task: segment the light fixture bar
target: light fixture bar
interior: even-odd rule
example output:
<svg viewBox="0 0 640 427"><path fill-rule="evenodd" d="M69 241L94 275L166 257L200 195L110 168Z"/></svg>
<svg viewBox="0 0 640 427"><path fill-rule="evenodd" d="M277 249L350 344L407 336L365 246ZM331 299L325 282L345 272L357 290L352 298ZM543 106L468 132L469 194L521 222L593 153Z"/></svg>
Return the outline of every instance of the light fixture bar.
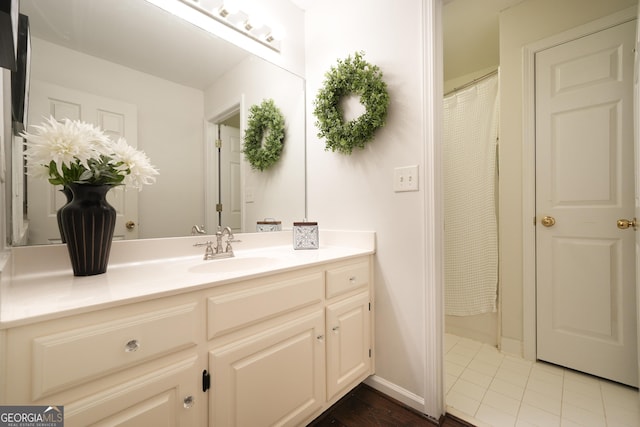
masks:
<svg viewBox="0 0 640 427"><path fill-rule="evenodd" d="M211 12L199 4L198 0L177 0L208 17L230 28L277 52L280 52L280 41L271 35L272 31L267 25L256 26L251 24L251 20L248 14L240 10L235 10L225 7L224 3Z"/></svg>

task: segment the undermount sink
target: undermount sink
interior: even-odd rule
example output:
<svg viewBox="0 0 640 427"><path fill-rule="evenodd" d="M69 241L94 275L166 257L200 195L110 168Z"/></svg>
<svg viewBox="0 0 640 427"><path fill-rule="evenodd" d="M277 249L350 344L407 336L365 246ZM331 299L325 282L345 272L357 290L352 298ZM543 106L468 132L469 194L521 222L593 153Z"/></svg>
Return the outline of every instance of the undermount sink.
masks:
<svg viewBox="0 0 640 427"><path fill-rule="evenodd" d="M277 258L263 257L245 257L239 258L235 257L233 258L227 258L202 261L202 263L196 266L189 268L189 272L200 273L224 273L260 269L267 267L272 266L278 262Z"/></svg>

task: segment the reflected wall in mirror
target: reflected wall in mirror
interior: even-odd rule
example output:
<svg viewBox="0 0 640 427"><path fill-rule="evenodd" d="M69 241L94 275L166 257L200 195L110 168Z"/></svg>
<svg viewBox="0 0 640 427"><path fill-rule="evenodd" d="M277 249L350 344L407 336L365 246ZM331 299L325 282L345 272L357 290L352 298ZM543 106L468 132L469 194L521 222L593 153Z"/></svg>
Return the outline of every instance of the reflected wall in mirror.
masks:
<svg viewBox="0 0 640 427"><path fill-rule="evenodd" d="M217 202L217 152L213 148L224 114L235 108L239 117L239 135L244 131L249 107L265 98L273 98L283 113L287 123L284 152L277 165L265 172L255 174L243 160L233 170L236 179L230 184L230 172L221 173L220 189L235 192L227 196L232 202L222 208L239 210L240 231L255 232L256 220L274 216L286 224L305 217L305 180L304 83L303 79L179 19L142 0L113 1L99 0L60 0L53 2L21 0L21 12L29 16L32 40L32 56L29 125L39 124L45 116L77 118L103 126L110 134L121 135L145 152L160 172L156 183L135 194L137 201L115 194L115 204L124 220L135 224L132 230L123 230L121 238L155 238L190 235L193 225L206 224L210 228L218 224L216 210L206 209ZM27 226L25 237L14 236L14 243L38 244L56 242L41 232L32 217L55 218L55 211L63 202L62 197L46 181L38 183L48 189L39 193L30 176L27 180Z"/></svg>

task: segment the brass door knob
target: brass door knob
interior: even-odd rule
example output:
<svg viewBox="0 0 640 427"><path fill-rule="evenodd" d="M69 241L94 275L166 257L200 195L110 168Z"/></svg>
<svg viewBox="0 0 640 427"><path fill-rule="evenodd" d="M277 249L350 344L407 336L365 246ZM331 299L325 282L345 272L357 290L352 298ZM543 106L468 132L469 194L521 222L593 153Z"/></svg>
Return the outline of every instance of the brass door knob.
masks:
<svg viewBox="0 0 640 427"><path fill-rule="evenodd" d="M128 230L132 230L134 229L136 224L135 223L134 221L127 221L125 225L125 226L127 229Z"/></svg>
<svg viewBox="0 0 640 427"><path fill-rule="evenodd" d="M555 218L554 218L550 216L544 216L541 220L541 224L546 227L552 227L554 224L555 226Z"/></svg>
<svg viewBox="0 0 640 427"><path fill-rule="evenodd" d="M620 229L627 229L631 226L635 231L637 226L636 219L636 218L631 219L633 220L621 219L617 220L617 227Z"/></svg>

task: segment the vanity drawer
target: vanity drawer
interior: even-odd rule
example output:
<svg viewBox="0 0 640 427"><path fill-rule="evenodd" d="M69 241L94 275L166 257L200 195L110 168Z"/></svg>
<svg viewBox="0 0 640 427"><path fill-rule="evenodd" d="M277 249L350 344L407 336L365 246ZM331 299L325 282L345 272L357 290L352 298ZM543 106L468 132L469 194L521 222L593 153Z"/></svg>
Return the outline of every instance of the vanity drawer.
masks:
<svg viewBox="0 0 640 427"><path fill-rule="evenodd" d="M360 262L349 264L339 267L328 269L326 273L326 298L329 299L341 294L363 287L368 286L369 282L369 262L365 260Z"/></svg>
<svg viewBox="0 0 640 427"><path fill-rule="evenodd" d="M207 322L208 340L243 327L298 309L321 302L323 297L323 275L321 271L294 277L288 277L258 286L254 286L237 291L209 297L207 301Z"/></svg>
<svg viewBox="0 0 640 427"><path fill-rule="evenodd" d="M197 344L197 330L195 326L198 320L197 303L191 303L148 312L133 316L115 319L86 327L74 329L33 339L32 346L33 400L38 399L51 393L59 391L120 370Z"/></svg>

